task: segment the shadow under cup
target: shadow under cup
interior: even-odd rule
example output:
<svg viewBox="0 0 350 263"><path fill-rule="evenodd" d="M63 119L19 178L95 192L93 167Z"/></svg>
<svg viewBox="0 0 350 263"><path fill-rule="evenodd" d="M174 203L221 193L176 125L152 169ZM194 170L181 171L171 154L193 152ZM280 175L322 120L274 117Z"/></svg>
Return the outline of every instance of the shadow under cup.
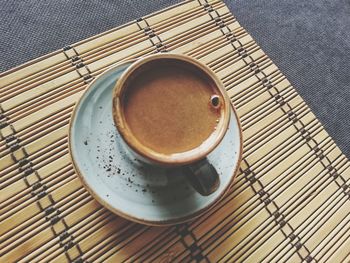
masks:
<svg viewBox="0 0 350 263"><path fill-rule="evenodd" d="M230 117L230 102L221 82L209 68L198 61L184 55L170 54L158 54L143 58L135 62L125 71L117 82L113 94L113 118L117 128L122 137L123 141L133 156L139 160L152 165L184 167L184 171L188 176L195 189L203 195L207 195L215 191L219 184L215 169L206 159L207 155L216 148L226 133Z"/></svg>

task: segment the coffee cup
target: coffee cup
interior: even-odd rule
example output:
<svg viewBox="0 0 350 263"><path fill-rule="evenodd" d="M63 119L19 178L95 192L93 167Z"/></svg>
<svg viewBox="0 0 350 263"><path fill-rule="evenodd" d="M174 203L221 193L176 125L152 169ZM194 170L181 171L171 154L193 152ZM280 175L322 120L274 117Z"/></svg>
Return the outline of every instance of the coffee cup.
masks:
<svg viewBox="0 0 350 263"><path fill-rule="evenodd" d="M198 61L188 56L177 54L163 53L144 57L136 61L126 69L116 83L113 93L113 116L114 122L121 136L123 144L129 153L137 160L150 165L161 166L170 168L175 167L181 169L193 187L202 195L209 195L217 189L220 183L218 174L214 166L209 162L207 157L220 143L226 133L230 119L231 105L222 83L211 69Z"/></svg>

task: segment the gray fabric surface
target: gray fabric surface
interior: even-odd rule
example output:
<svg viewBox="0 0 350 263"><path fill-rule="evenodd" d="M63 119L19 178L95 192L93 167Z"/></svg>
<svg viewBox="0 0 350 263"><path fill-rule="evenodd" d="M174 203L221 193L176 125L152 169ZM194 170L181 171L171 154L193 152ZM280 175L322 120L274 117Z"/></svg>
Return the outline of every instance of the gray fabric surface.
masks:
<svg viewBox="0 0 350 263"><path fill-rule="evenodd" d="M242 24L283 72L306 101L345 154L350 158L350 119L349 115L350 87L350 0L317 0L312 1L296 0L248 0L225 1L230 9ZM70 44L102 32L149 13L179 2L175 0L144 1L122 0L117 1L109 0L90 0L86 1L78 0L51 1L17 0L0 0L0 72L7 70L15 66Z"/></svg>

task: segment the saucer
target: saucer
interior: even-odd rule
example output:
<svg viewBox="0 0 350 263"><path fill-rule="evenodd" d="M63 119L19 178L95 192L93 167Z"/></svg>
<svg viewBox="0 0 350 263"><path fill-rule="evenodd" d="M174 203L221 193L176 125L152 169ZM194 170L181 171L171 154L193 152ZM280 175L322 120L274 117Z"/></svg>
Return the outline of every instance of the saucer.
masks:
<svg viewBox="0 0 350 263"><path fill-rule="evenodd" d="M239 121L236 113L231 106L231 117L228 130L220 144L207 157L217 170L220 178L220 186L215 192L208 196L202 196L193 189L184 176L179 168L166 168L147 165L130 157L124 149L121 143L121 138L114 124L112 116L112 92L115 84L121 73L133 63L129 61L109 69L93 81L77 103L72 115L69 131L69 148L75 170L86 188L98 202L116 214L135 222L150 225L168 225L181 223L192 219L205 212L221 199L232 183L239 166L242 150L242 138Z"/></svg>

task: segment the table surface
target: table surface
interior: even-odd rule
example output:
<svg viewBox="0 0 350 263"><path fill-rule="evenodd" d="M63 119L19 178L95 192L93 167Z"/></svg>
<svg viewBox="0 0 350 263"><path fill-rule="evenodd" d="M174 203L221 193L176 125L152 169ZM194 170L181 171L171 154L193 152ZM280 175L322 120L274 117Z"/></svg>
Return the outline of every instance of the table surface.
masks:
<svg viewBox="0 0 350 263"><path fill-rule="evenodd" d="M349 88L350 78L348 70L350 66L350 2L346 0L335 0L331 1L323 0L308 2L301 0L281 1L277 0L259 1L234 0L226 2L231 11L282 71L305 100L347 157L350 158L350 138L349 134L350 126L349 110L350 92ZM30 1L0 0L0 72L4 71L52 51L59 49L68 44L76 42L178 2L178 0L140 1L123 0L117 1L102 0L98 1Z"/></svg>

